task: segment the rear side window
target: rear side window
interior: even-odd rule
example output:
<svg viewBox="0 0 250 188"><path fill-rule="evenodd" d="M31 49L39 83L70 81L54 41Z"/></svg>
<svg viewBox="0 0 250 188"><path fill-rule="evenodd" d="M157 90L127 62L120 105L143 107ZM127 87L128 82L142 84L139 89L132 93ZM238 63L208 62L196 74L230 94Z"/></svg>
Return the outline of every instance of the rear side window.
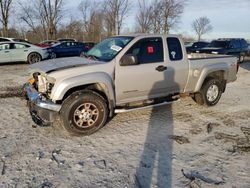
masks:
<svg viewBox="0 0 250 188"><path fill-rule="evenodd" d="M175 61L182 60L183 58L183 56L181 44L178 38L172 37L168 37L167 39L167 43L168 47L169 57L171 61Z"/></svg>
<svg viewBox="0 0 250 188"><path fill-rule="evenodd" d="M137 41L127 52L126 54L132 54L136 56L137 56L138 62L141 64L155 63L164 61L163 52L163 47L162 38L158 38L148 38Z"/></svg>
<svg viewBox="0 0 250 188"><path fill-rule="evenodd" d="M30 47L27 45L15 43L13 46L13 49L22 49Z"/></svg>

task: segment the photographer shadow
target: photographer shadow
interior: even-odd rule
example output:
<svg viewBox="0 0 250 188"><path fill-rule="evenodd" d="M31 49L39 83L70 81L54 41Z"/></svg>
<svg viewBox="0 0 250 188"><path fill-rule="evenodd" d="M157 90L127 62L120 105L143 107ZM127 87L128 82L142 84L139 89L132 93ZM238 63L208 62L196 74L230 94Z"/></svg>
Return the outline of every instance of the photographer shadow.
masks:
<svg viewBox="0 0 250 188"><path fill-rule="evenodd" d="M174 130L174 126L172 110L172 104L168 104L160 107L153 107L151 113L145 142L143 151L141 155L140 161L136 171L136 183L137 187L142 188L158 187L161 188L172 188L172 158L173 144L173 140L168 137L173 134ZM179 86L174 80L174 70L165 72L171 77L168 76L168 83L173 83L174 88L179 91ZM165 77L163 80L156 83L149 94L149 97L154 91L155 93L155 88L159 88L164 82L166 83Z"/></svg>

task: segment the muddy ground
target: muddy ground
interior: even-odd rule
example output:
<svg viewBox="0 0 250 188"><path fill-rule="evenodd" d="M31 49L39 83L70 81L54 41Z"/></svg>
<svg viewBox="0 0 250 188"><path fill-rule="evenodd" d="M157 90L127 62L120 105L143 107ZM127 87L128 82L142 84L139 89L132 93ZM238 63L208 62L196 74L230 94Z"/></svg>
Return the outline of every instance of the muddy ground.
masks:
<svg viewBox="0 0 250 188"><path fill-rule="evenodd" d="M191 99L187 98L173 105L121 114L116 115L105 127L98 132L88 137L75 137L67 136L55 127L38 127L32 122L24 99L20 98L19 88L28 79L28 65L22 64L0 66L0 187L113 187L117 188L128 187L191 187L250 188L250 80L250 60L241 65L237 81L228 85L227 89L218 105L212 108L208 108L196 105ZM194 181L189 181L190 176L197 176ZM186 176L182 172L182 168Z"/></svg>

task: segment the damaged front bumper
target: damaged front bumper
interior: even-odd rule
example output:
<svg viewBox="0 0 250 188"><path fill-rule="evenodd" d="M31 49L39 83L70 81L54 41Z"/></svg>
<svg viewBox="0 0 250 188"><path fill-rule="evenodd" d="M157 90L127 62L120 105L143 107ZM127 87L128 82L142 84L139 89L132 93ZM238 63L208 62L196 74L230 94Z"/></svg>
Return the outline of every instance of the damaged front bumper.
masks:
<svg viewBox="0 0 250 188"><path fill-rule="evenodd" d="M39 125L48 125L52 123L56 118L58 115L62 105L56 104L48 100L43 98L35 88L30 83L26 83L24 86L25 91L27 96L28 101L28 105L30 112L31 115L34 122Z"/></svg>

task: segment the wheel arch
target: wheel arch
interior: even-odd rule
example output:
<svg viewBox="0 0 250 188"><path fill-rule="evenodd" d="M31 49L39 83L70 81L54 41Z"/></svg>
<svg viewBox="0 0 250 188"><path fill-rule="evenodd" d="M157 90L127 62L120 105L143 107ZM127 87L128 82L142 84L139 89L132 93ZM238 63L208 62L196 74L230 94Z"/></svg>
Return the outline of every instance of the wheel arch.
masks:
<svg viewBox="0 0 250 188"><path fill-rule="evenodd" d="M220 65L216 68L211 69L208 67L203 70L197 83L195 88L194 92L196 92L200 91L201 88L205 82L209 79L214 78L218 79L222 82L223 82L224 87L223 89L223 93L225 90L226 84L228 77L228 73L229 69L227 64L223 64L221 65Z"/></svg>
<svg viewBox="0 0 250 188"><path fill-rule="evenodd" d="M27 63L29 60L29 56L34 53L34 54L38 54L40 57L42 61L43 56L42 58L42 56L39 52L35 51L32 51L28 53L27 58Z"/></svg>
<svg viewBox="0 0 250 188"><path fill-rule="evenodd" d="M113 115L114 108L115 104L115 100L114 89L112 83L112 79L105 73L91 73L83 76L79 76L68 79L60 82L61 83L56 84L56 87L52 89L51 98L54 102L61 103L69 96L73 93L78 91L85 90L90 90L95 92L102 96L107 102L111 115Z"/></svg>

